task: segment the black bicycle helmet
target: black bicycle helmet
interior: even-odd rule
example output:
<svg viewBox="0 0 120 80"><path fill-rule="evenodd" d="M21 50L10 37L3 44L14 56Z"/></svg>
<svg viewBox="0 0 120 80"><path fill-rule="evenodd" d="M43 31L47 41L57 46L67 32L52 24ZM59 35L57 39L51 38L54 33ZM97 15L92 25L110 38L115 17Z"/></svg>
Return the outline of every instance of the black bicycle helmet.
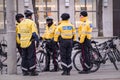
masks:
<svg viewBox="0 0 120 80"><path fill-rule="evenodd" d="M19 20L20 18L24 18L24 15L20 13L18 13L18 15L17 13L15 17L17 22L21 22Z"/></svg>
<svg viewBox="0 0 120 80"><path fill-rule="evenodd" d="M26 17L32 16L33 12L34 11L29 10L25 10L25 12L24 13Z"/></svg>
<svg viewBox="0 0 120 80"><path fill-rule="evenodd" d="M71 16L67 13L63 13L61 16L62 20L68 20L70 17Z"/></svg>

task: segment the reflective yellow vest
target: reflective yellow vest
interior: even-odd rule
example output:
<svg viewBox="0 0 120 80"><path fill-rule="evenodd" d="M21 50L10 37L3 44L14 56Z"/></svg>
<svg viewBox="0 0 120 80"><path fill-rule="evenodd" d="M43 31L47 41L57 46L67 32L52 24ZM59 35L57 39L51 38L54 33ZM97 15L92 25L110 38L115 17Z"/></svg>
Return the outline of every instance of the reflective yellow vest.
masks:
<svg viewBox="0 0 120 80"><path fill-rule="evenodd" d="M16 41L19 45L20 44L20 40L17 34L16 35ZM18 27L19 23L17 21L16 23L16 33L18 33Z"/></svg>
<svg viewBox="0 0 120 80"><path fill-rule="evenodd" d="M53 23L49 28L46 24L46 27L45 32L42 37L44 39L52 39L54 36L55 31L56 27Z"/></svg>
<svg viewBox="0 0 120 80"><path fill-rule="evenodd" d="M36 32L34 33L38 34L36 26L34 21L33 21L29 19L24 19L17 27L18 29L17 34L20 34L20 45L22 48L26 48L30 46L31 43L32 33Z"/></svg>
<svg viewBox="0 0 120 80"><path fill-rule="evenodd" d="M80 43L83 43L85 39L85 38L90 39L91 39L92 35L91 34L92 30L92 26L90 21L86 20L87 21L82 21L80 22L80 26L78 28L78 37L80 37Z"/></svg>
<svg viewBox="0 0 120 80"><path fill-rule="evenodd" d="M76 41L76 32L75 27L67 20L63 20L65 21L61 21L60 25L58 26L55 32L54 39L54 41L58 42L56 41L58 41L58 37L61 36L62 39L70 39L74 38L74 41Z"/></svg>

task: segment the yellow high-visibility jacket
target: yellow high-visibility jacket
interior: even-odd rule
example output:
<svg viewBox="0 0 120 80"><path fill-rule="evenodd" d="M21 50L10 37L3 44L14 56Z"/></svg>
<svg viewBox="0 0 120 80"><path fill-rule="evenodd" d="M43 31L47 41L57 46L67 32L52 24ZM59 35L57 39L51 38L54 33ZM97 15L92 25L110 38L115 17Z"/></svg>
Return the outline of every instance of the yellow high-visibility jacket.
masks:
<svg viewBox="0 0 120 80"><path fill-rule="evenodd" d="M16 41L19 45L20 44L20 40L17 34L16 35ZM18 33L18 27L19 23L17 21L16 23L16 33Z"/></svg>
<svg viewBox="0 0 120 80"><path fill-rule="evenodd" d="M72 37L75 42L76 40L76 31L74 26L67 20L62 20L64 21L61 21L60 25L58 25L57 29L56 29L54 37L54 41L56 41L57 42L60 35L62 39L72 39Z"/></svg>
<svg viewBox="0 0 120 80"><path fill-rule="evenodd" d="M26 48L30 46L31 42L32 34L33 33L35 32L38 36L38 34L35 22L29 19L25 19L21 22L20 23L17 27L18 28L17 33L18 34L20 34L20 45L22 48Z"/></svg>
<svg viewBox="0 0 120 80"><path fill-rule="evenodd" d="M43 39L52 39L54 36L55 31L56 27L53 23L49 28L46 24L46 27L45 32L42 36Z"/></svg>
<svg viewBox="0 0 120 80"><path fill-rule="evenodd" d="M78 37L80 37L80 41L78 42L83 43L85 39L85 38L90 39L91 39L92 35L91 34L92 30L92 26L91 22L87 20L87 17L85 21L81 21L80 24L80 26L78 28Z"/></svg>

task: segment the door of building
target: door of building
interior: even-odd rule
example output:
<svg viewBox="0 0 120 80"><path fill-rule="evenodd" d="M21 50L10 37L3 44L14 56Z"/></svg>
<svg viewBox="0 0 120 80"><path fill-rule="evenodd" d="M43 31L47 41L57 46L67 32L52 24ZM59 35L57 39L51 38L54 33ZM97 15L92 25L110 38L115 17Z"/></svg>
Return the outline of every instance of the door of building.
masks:
<svg viewBox="0 0 120 80"><path fill-rule="evenodd" d="M120 34L120 0L113 0L113 35L116 36Z"/></svg>

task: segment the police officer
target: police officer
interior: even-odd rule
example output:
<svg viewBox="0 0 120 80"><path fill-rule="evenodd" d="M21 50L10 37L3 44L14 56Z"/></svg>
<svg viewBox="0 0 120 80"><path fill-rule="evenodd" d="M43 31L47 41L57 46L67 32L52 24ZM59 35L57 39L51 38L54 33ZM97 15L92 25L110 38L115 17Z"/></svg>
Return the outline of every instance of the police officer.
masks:
<svg viewBox="0 0 120 80"><path fill-rule="evenodd" d="M24 14L27 19L31 19L32 21L32 16L31 16L33 13L33 11L29 9L28 9L26 10L25 10Z"/></svg>
<svg viewBox="0 0 120 80"><path fill-rule="evenodd" d="M18 30L18 29L17 25L24 19L24 15L20 13L18 13L15 17L17 22L16 23L16 34ZM18 37L18 35L16 35L16 43L18 51L22 57L22 50L20 46L20 41Z"/></svg>
<svg viewBox="0 0 120 80"><path fill-rule="evenodd" d="M20 42L20 46L22 49L22 54L23 52L22 57L22 61L21 65L22 67L22 71L24 76L28 75L35 76L39 74L35 71L36 67L36 55L35 51L36 53L35 49L35 40L38 44L38 35L37 30L35 24L35 22L29 19L23 19L18 26L18 30L17 35L19 36ZM32 12L28 13L26 13L25 16L28 17L32 17ZM37 48L38 46L38 45L36 46Z"/></svg>
<svg viewBox="0 0 120 80"><path fill-rule="evenodd" d="M81 73L89 73L90 67L90 56L89 49L91 48L91 44L90 43L91 37L92 27L93 27L90 21L89 22L87 15L88 17L88 13L86 11L82 11L80 14L80 27L79 25L78 30L79 42L81 43L82 47L82 54L83 60L81 60L82 68L83 66L83 71L78 72Z"/></svg>
<svg viewBox="0 0 120 80"><path fill-rule="evenodd" d="M60 75L70 75L70 72L72 68L71 59L71 54L73 45L73 41L76 41L76 32L75 28L69 21L70 15L67 13L63 13L61 16L62 20L58 27L57 27L54 38L54 41L57 42L59 41L60 46L60 50L61 60L62 61L61 65L63 69L63 73Z"/></svg>
<svg viewBox="0 0 120 80"><path fill-rule="evenodd" d="M23 14L19 13L18 14L17 13L15 17L16 19L17 23L16 26L18 24L23 20L24 16Z"/></svg>
<svg viewBox="0 0 120 80"><path fill-rule="evenodd" d="M52 50L53 53L52 56L54 68L51 70L50 69L50 57L51 55L49 51L47 51L46 61L46 65L43 71L50 71L54 72L58 71L58 66L57 57L57 53L55 45L56 46L57 46L56 42L55 44L53 40L56 27L54 23L53 22L53 18L50 16L49 15L46 19L46 23L47 23L46 27L45 32L42 36L42 40L43 39L51 41L47 44L47 49L48 47L51 51Z"/></svg>

